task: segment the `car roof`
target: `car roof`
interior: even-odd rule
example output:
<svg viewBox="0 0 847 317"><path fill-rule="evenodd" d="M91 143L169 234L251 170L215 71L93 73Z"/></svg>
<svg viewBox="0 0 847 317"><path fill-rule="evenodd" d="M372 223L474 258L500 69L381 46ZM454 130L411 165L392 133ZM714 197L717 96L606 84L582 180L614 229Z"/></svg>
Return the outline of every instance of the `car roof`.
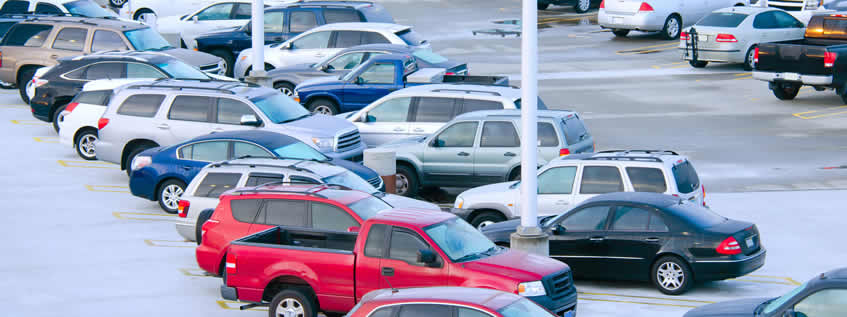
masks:
<svg viewBox="0 0 847 317"><path fill-rule="evenodd" d="M633 203L653 206L658 208L662 208L681 203L681 198L658 193L644 192L616 192L614 193L610 193L598 195L587 200L583 203L581 205L592 203Z"/></svg>
<svg viewBox="0 0 847 317"><path fill-rule="evenodd" d="M353 30L376 31L383 31L395 33L396 32L411 28L410 26L389 23L375 22L347 22L343 23L334 23L322 25L309 30L308 32L312 32L328 30Z"/></svg>
<svg viewBox="0 0 847 317"><path fill-rule="evenodd" d="M315 197L334 201L342 204L347 205L372 196L371 194L356 190L350 189L342 189L337 187L324 184L291 184L287 185L261 185L253 187L236 189L226 192L231 194L252 195L300 195L306 197Z"/></svg>
<svg viewBox="0 0 847 317"><path fill-rule="evenodd" d="M392 290L386 289L375 291L372 295L368 296L368 302L377 305L395 304L413 302L427 302L447 304L454 304L485 307L496 311L521 299L518 295L497 290L478 288L454 287L420 287L418 288L408 288Z"/></svg>
<svg viewBox="0 0 847 317"><path fill-rule="evenodd" d="M501 97L508 99L512 101L521 97L521 93L520 89L508 86L485 85L469 84L431 84L429 85L420 85L402 89L391 94L402 95L440 94L449 95L456 95L462 97L484 96Z"/></svg>
<svg viewBox="0 0 847 317"><path fill-rule="evenodd" d="M843 267L845 268L840 268L832 270L822 274L822 275L818 278L823 277L823 279L830 279L847 280L847 267Z"/></svg>
<svg viewBox="0 0 847 317"><path fill-rule="evenodd" d="M573 154L557 158L557 160L564 161L582 160L603 161L622 161L645 162L656 162L660 163L669 162L674 162L681 163L680 160L687 160L687 158L673 151L667 150L610 150L593 153L589 153Z"/></svg>
<svg viewBox="0 0 847 317"><path fill-rule="evenodd" d="M214 92L232 95L238 95L248 99L279 92L275 89L263 87L253 84L238 82L228 82L213 80L195 80L173 79L161 79L151 81L142 81L122 86L118 90L132 89L141 90L154 90L158 89L167 90L171 90L201 92L209 93Z"/></svg>
<svg viewBox="0 0 847 317"><path fill-rule="evenodd" d="M254 130L240 130L234 131L216 132L201 136L195 138L185 142L183 144L207 140L222 139L240 140L252 142L270 149L274 149L299 142L297 139L284 134L263 130L256 129Z"/></svg>
<svg viewBox="0 0 847 317"><path fill-rule="evenodd" d="M448 220L455 218L455 216L450 213L427 210L404 208L395 208L388 211L382 212L371 218L371 219L389 223L395 223L406 224L422 228Z"/></svg>
<svg viewBox="0 0 847 317"><path fill-rule="evenodd" d="M721 12L721 13L726 12L731 12L751 15L752 14L756 14L767 11L785 11L780 9L771 7L746 6L745 6L734 6L720 9L714 11L714 13Z"/></svg>
<svg viewBox="0 0 847 317"><path fill-rule="evenodd" d="M515 109L506 109L502 110L492 110L476 111L463 114L456 117L455 120L493 119L499 117L519 118L521 115L521 110ZM537 117L542 118L564 118L575 114L575 112L564 110L537 110Z"/></svg>
<svg viewBox="0 0 847 317"><path fill-rule="evenodd" d="M410 53L415 50L415 49L406 45L396 44L365 44L363 45L359 45L348 48L345 49L336 55L353 51L371 51L376 50L389 51L393 53Z"/></svg>
<svg viewBox="0 0 847 317"><path fill-rule="evenodd" d="M91 59L102 60L132 60L144 62L157 63L156 60L176 60L177 58L160 52L148 51L105 51L103 52L98 52L86 55L75 56L70 58L61 58L60 60L73 60L75 61Z"/></svg>
<svg viewBox="0 0 847 317"><path fill-rule="evenodd" d="M327 162L319 162L294 159L253 158L244 158L210 163L203 169L212 170L216 170L220 169L228 171L251 172L280 173L287 169L286 174L291 174L293 169L301 173L311 174L320 179L340 174L348 171L347 169Z"/></svg>
<svg viewBox="0 0 847 317"><path fill-rule="evenodd" d="M19 23L44 23L55 24L59 23L78 24L108 28L128 30L133 30L146 28L150 27L139 22L119 20L119 19L96 18L73 16L47 16L49 17L40 16L38 17L33 17Z"/></svg>
<svg viewBox="0 0 847 317"><path fill-rule="evenodd" d="M270 1L274 8L306 7L311 6L339 6L352 7L358 9L365 7L374 6L375 2L368 1L308 1L300 0L295 2L279 4L274 4L275 1Z"/></svg>

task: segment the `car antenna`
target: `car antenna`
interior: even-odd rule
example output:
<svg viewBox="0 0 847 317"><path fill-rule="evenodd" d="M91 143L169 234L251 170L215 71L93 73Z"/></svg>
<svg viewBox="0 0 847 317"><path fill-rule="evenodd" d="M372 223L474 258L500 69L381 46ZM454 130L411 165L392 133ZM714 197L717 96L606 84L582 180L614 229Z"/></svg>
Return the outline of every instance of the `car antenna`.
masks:
<svg viewBox="0 0 847 317"><path fill-rule="evenodd" d="M392 294L394 293L398 293L399 291L399 290L393 287L386 276L383 276L384 279L388 285L391 290Z"/></svg>

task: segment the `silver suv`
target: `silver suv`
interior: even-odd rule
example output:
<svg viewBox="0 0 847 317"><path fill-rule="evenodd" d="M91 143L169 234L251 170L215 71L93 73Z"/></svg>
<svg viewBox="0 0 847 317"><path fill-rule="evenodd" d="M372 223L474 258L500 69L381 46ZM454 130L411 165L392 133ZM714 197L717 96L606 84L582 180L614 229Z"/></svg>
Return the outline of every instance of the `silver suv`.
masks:
<svg viewBox="0 0 847 317"><path fill-rule="evenodd" d="M687 157L670 151L625 150L599 152L595 154L585 154L569 155L553 161L538 170L538 212L539 216L557 215L596 195L614 192L657 192L680 197L705 206L705 188L700 182L697 172ZM466 219L477 228L520 216L520 193L519 182L505 182L470 189L458 195L454 204L453 212Z"/></svg>
<svg viewBox="0 0 847 317"><path fill-rule="evenodd" d="M421 186L471 187L517 179L520 174L520 110L491 110L470 112L456 117L430 136L412 138L384 145L380 147L395 151L397 159L397 193L414 197ZM569 111L539 110L537 115L538 125L538 167L562 155L594 151L593 139L586 129L582 120L576 113Z"/></svg>
<svg viewBox="0 0 847 317"><path fill-rule="evenodd" d="M99 136L96 146L98 158L104 161L120 164L121 169L128 170L133 157L148 148L172 145L188 139L215 132L254 129L266 129L286 134L314 147L328 156L337 159L360 159L365 146L360 139L358 130L353 124L342 119L311 114L300 105L277 90L242 83L166 80L158 80L129 84L116 89L103 116L98 122Z"/></svg>
<svg viewBox="0 0 847 317"><path fill-rule="evenodd" d="M203 168L187 187L181 199L182 208L188 205L188 210L180 212L176 227L177 232L190 241L199 241L201 224L208 220L218 203L220 194L233 188L254 186L274 182L285 184L299 183L314 184L330 184L342 186L372 194L386 202L393 207L423 209L441 211L438 205L401 196L380 192L368 182L345 168L324 162L263 158L251 158L212 163Z"/></svg>

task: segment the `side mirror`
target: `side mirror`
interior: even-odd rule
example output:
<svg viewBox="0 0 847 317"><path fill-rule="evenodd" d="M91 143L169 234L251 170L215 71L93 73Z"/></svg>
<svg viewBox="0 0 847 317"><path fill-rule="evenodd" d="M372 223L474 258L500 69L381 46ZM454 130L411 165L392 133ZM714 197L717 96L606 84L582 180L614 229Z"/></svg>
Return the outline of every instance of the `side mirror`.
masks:
<svg viewBox="0 0 847 317"><path fill-rule="evenodd" d="M240 120L240 124L243 125L248 126L252 126L257 127L261 125L261 120L260 120L254 115L242 115Z"/></svg>
<svg viewBox="0 0 847 317"><path fill-rule="evenodd" d="M354 81L355 84L360 85L364 84L364 80L360 77L356 77Z"/></svg>
<svg viewBox="0 0 847 317"><path fill-rule="evenodd" d="M360 231L360 227L356 226L352 226L347 228L347 232L354 233L358 233Z"/></svg>
<svg viewBox="0 0 847 317"><path fill-rule="evenodd" d="M375 122L377 121L375 117L371 115L365 114L365 122Z"/></svg>
<svg viewBox="0 0 847 317"><path fill-rule="evenodd" d="M437 138L435 138L431 143L431 147L437 148L445 146L444 145L444 141Z"/></svg>
<svg viewBox="0 0 847 317"><path fill-rule="evenodd" d="M245 26L243 30L247 35L251 35L252 31L252 23L250 22L248 22Z"/></svg>
<svg viewBox="0 0 847 317"><path fill-rule="evenodd" d="M552 233L555 235L564 235L567 231L565 227L564 227L560 224L556 224L553 228Z"/></svg>
<svg viewBox="0 0 847 317"><path fill-rule="evenodd" d="M195 23L197 23L199 19L197 15L194 16L190 19Z"/></svg>
<svg viewBox="0 0 847 317"><path fill-rule="evenodd" d="M280 46L281 51L283 49L289 49L289 50L293 48L293 44L291 43L284 43L281 45Z"/></svg>
<svg viewBox="0 0 847 317"><path fill-rule="evenodd" d="M432 265L436 264L437 258L435 254L430 250L419 250L418 253L417 257L417 261L418 263L422 263L428 266L432 266Z"/></svg>

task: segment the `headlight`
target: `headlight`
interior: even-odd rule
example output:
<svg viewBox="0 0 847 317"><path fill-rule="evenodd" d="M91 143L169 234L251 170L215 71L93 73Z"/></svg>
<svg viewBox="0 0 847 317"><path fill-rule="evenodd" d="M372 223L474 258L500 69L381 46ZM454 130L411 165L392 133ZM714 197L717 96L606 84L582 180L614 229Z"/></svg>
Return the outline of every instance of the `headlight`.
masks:
<svg viewBox="0 0 847 317"><path fill-rule="evenodd" d="M527 282L518 284L518 288L517 293L522 296L526 297L535 296L543 296L547 294L541 281L534 281L532 282Z"/></svg>
<svg viewBox="0 0 847 317"><path fill-rule="evenodd" d="M152 162L152 157L148 156L136 156L132 161L130 167L132 171L138 170L142 168L151 164Z"/></svg>
<svg viewBox="0 0 847 317"><path fill-rule="evenodd" d="M334 140L331 138L321 138L313 137L312 140L315 145L322 151L329 151L333 150L333 144Z"/></svg>
<svg viewBox="0 0 847 317"><path fill-rule="evenodd" d="M460 195L458 198L457 196L455 203L454 202L454 207L459 209L463 208L464 200Z"/></svg>

